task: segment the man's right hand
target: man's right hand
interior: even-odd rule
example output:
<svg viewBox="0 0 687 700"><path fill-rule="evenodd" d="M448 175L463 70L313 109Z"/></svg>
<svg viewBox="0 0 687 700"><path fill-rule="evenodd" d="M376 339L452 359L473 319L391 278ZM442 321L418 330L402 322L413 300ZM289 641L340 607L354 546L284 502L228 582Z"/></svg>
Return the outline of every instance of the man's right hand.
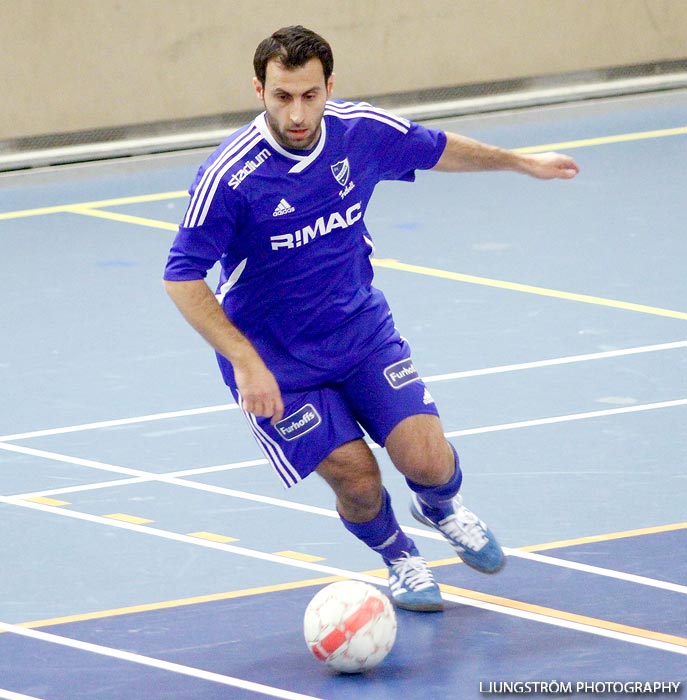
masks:
<svg viewBox="0 0 687 700"><path fill-rule="evenodd" d="M257 416L270 417L273 425L283 418L284 408L281 393L276 379L256 353L255 359L234 364L234 373L237 387L242 399L242 409Z"/></svg>
<svg viewBox="0 0 687 700"><path fill-rule="evenodd" d="M283 416L284 408L279 386L274 376L269 370L252 344L229 319L204 280L191 280L187 281L165 281L165 289L188 322L197 330L214 349L228 359L233 366L237 386L242 398L242 408L257 416L269 417L275 425Z"/></svg>

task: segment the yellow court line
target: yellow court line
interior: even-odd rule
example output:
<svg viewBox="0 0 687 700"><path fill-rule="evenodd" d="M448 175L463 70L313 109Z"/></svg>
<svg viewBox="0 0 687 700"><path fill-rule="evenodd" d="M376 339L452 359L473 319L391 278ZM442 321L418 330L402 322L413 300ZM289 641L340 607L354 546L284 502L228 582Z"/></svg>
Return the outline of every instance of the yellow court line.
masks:
<svg viewBox="0 0 687 700"><path fill-rule="evenodd" d="M111 514L105 515L103 517L134 524L144 524L154 522L154 520L149 519L127 514L121 513L115 513Z"/></svg>
<svg viewBox="0 0 687 700"><path fill-rule="evenodd" d="M45 505L57 507L68 505L72 505L70 502L57 499L48 498L48 497L37 496L28 498L24 500Z"/></svg>
<svg viewBox="0 0 687 700"><path fill-rule="evenodd" d="M560 549L579 545L603 542L654 534L658 534L687 529L687 522L671 524L598 535L589 536L514 548L510 551L539 552L555 549ZM432 567L439 567L448 565L461 564L462 560L456 556L432 561ZM382 577L386 574L385 568L366 572L370 575Z"/></svg>
<svg viewBox="0 0 687 700"><path fill-rule="evenodd" d="M276 592L280 592L332 583L345 578L341 576L330 576L313 579L271 585L247 589L159 602L126 607L89 613L84 613L22 623L18 623L17 626L28 628L34 628L113 617L123 615L147 612L205 603Z"/></svg>
<svg viewBox="0 0 687 700"><path fill-rule="evenodd" d="M75 208L97 208L158 201L188 197L188 192L182 190L169 192L140 195L71 204L58 205L47 207L24 210L20 210L0 213L0 220L5 220L50 214L69 212Z"/></svg>
<svg viewBox="0 0 687 700"><path fill-rule="evenodd" d="M687 127L678 127L668 129L639 132L587 139L541 145L529 147L517 148L512 150L521 153L535 153L545 151L570 149L609 144L656 138L687 134Z"/></svg>
<svg viewBox="0 0 687 700"><path fill-rule="evenodd" d="M469 599L540 616L593 628L687 648L687 639L677 636L551 608L444 584L439 584L442 591ZM211 602L324 585L345 579L341 576L329 576L311 579L234 591L140 605L116 609L27 622L17 625L26 628L36 628L75 622L79 622ZM532 551L575 544L672 531L687 528L687 522L595 536L520 548L524 551ZM453 558L429 562L432 567L454 563L460 560ZM387 574L386 569L377 569L363 573L384 579Z"/></svg>
<svg viewBox="0 0 687 700"><path fill-rule="evenodd" d="M63 208L65 212L111 220L119 222L161 229L176 232L178 229L178 224L120 213L105 211L84 206L73 205Z"/></svg>
<svg viewBox="0 0 687 700"><path fill-rule="evenodd" d="M145 612L237 598L328 584L346 578L342 576L327 576L298 581L206 595L119 608L21 623L17 626L32 628L111 617L128 614ZM666 525L574 539L518 548L523 551L531 552L554 548L559 548L579 544L666 532L687 528L687 522ZM430 561L431 568L460 563L460 559L456 557ZM386 567L363 572L364 574L384 579L387 575ZM193 533L197 536L207 533Z"/></svg>
<svg viewBox="0 0 687 700"><path fill-rule="evenodd" d="M585 303L684 320L687 320L687 313L629 302L608 299L501 280L498 280L460 273L404 263L390 259L372 259L373 266L474 284ZM101 218L120 222L165 230L174 232L178 230L178 224L125 214L94 209L89 205L66 205L58 211Z"/></svg>
<svg viewBox="0 0 687 700"><path fill-rule="evenodd" d="M189 536L214 542L223 543L229 543L239 541L238 538L232 537L210 532L204 531L188 533Z"/></svg>
<svg viewBox="0 0 687 700"><path fill-rule="evenodd" d="M66 211L67 205L57 205L55 206L46 207L24 210L10 211L8 212L0 213L0 220L6 220L51 214L59 213L63 213Z"/></svg>
<svg viewBox="0 0 687 700"><path fill-rule="evenodd" d="M73 207L99 208L188 197L186 190L166 192L76 203L71 205L61 205L0 213L0 220L4 220L64 212ZM687 134L687 127L677 127L660 130L654 130L563 142L512 149L520 153L532 153L545 151L577 148L672 136Z"/></svg>
<svg viewBox="0 0 687 700"><path fill-rule="evenodd" d="M377 267L463 282L538 295L597 305L679 319L687 321L687 312L666 309L629 302L608 299L582 294L568 292L507 281L487 278L422 266L409 264L390 259L373 259L373 265Z"/></svg>
<svg viewBox="0 0 687 700"><path fill-rule="evenodd" d="M519 601L443 584L439 584L442 591L474 600L564 621L628 635L683 647L687 647L687 638L653 631L577 614Z"/></svg>
<svg viewBox="0 0 687 700"><path fill-rule="evenodd" d="M274 552L275 555L296 560L307 562L314 562L325 561L325 557L316 556L290 550L282 550L284 551Z"/></svg>
<svg viewBox="0 0 687 700"><path fill-rule="evenodd" d="M520 601L444 584L439 585L443 592L473 600L554 619L659 642L666 643L687 648L687 639L677 636L631 626ZM222 593L201 596L103 611L21 623L16 626L27 628L34 628L85 621L172 608L189 605L228 600L236 598L324 585L345 579L339 575ZM382 578L386 576L385 568L364 573ZM430 566L434 566L439 562L430 562Z"/></svg>
<svg viewBox="0 0 687 700"><path fill-rule="evenodd" d="M568 547L584 544L588 544L647 535L687 529L687 522L671 524L670 525L651 527L601 535L590 536L536 545L522 547L516 548L522 551L529 552L535 552Z"/></svg>
<svg viewBox="0 0 687 700"><path fill-rule="evenodd" d="M183 190L179 191L175 191L142 195L137 195L111 199L102 200L76 204L76 206L85 206L95 208L141 203L188 197L189 195L188 191Z"/></svg>

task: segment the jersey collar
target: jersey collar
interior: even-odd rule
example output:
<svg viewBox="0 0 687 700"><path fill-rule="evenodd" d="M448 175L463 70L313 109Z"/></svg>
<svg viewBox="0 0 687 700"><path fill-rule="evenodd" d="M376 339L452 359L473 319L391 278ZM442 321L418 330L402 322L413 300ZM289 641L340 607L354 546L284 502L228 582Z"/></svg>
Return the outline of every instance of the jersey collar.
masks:
<svg viewBox="0 0 687 700"><path fill-rule="evenodd" d="M255 125L261 134L274 150L289 159L296 161L289 171L291 173L296 173L301 172L317 159L324 148L326 140L326 125L323 117L321 121L321 133L316 147L306 155L298 155L282 147L276 140L269 129L264 112L255 119Z"/></svg>

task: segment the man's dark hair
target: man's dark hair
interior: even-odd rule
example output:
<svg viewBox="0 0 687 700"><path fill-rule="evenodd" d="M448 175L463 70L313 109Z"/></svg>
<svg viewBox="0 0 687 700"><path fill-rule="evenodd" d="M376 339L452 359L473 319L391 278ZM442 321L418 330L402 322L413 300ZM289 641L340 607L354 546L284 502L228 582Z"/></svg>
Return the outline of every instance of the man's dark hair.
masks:
<svg viewBox="0 0 687 700"><path fill-rule="evenodd" d="M327 41L314 32L302 26L298 25L281 28L258 45L253 60L255 75L264 87L266 76L266 68L269 60L278 60L287 70L301 67L313 58L318 58L322 64L325 82L328 81L333 71L333 54L330 46Z"/></svg>

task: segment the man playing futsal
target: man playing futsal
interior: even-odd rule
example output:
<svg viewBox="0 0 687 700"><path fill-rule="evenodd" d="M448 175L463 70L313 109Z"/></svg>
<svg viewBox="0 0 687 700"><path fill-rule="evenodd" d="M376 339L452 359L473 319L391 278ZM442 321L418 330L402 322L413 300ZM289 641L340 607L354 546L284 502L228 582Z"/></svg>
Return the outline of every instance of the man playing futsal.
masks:
<svg viewBox="0 0 687 700"><path fill-rule="evenodd" d="M332 100L334 57L326 40L300 26L283 28L259 44L254 57L254 86L265 112L233 134L203 163L191 188L189 205L170 253L164 276L167 292L190 324L215 348L223 378L244 413L255 438L284 485L288 488L315 471L333 488L338 512L345 528L381 555L389 569L390 593L397 606L413 610L440 610L443 602L433 575L411 539L400 529L376 461L363 436L363 429L386 450L412 491L412 516L442 533L465 563L485 573L496 573L504 564L503 552L488 527L464 506L458 493L462 477L457 452L445 438L436 407L412 361L409 346L396 329L384 295L372 285L372 242L363 218L375 185L382 180L413 180L415 169L450 171L510 170L542 179L575 177L579 168L571 158L558 154L522 155L412 123L365 104ZM221 279L214 295L205 281L206 273L217 261L221 262Z"/></svg>

